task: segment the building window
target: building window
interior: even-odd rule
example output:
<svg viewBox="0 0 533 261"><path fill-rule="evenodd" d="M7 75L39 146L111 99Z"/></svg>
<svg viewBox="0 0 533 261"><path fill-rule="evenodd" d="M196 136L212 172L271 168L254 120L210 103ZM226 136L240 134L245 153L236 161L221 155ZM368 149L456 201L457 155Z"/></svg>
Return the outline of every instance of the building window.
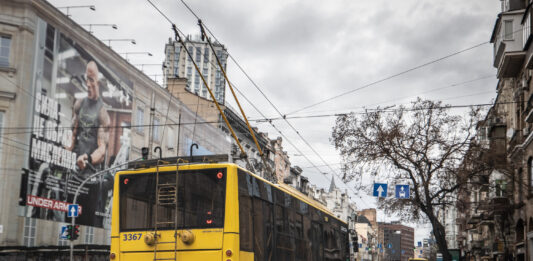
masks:
<svg viewBox="0 0 533 261"><path fill-rule="evenodd" d="M188 59L188 61L191 61L191 58L193 54L193 48L194 47L190 46L186 49L188 49L188 52L190 55L191 56L187 55Z"/></svg>
<svg viewBox="0 0 533 261"><path fill-rule="evenodd" d="M35 246L36 230L36 219L33 218L25 217L24 224L24 245L28 247L32 247Z"/></svg>
<svg viewBox="0 0 533 261"><path fill-rule="evenodd" d="M87 226L85 230L85 244L92 244L94 241L94 228L89 226Z"/></svg>
<svg viewBox="0 0 533 261"><path fill-rule="evenodd" d="M167 148L170 150L174 149L175 145L175 140L174 129L172 127L168 127L167 137L166 142Z"/></svg>
<svg viewBox="0 0 533 261"><path fill-rule="evenodd" d="M2 111L0 111L0 155L2 155L2 139L3 135L4 121L4 112Z"/></svg>
<svg viewBox="0 0 533 261"><path fill-rule="evenodd" d="M204 50L204 63L209 63L209 50L210 49L206 48Z"/></svg>
<svg viewBox="0 0 533 261"><path fill-rule="evenodd" d="M503 39L504 40L513 40L514 36L513 38L514 31L513 33L513 21L511 20L505 20L504 23L504 29L503 34L504 32Z"/></svg>
<svg viewBox="0 0 533 261"><path fill-rule="evenodd" d="M201 47L196 47L196 59L195 59L197 63L200 63L201 59Z"/></svg>
<svg viewBox="0 0 533 261"><path fill-rule="evenodd" d="M160 139L159 131L160 129L160 120L158 118L154 118L153 120L152 131L152 140L155 141L159 141Z"/></svg>
<svg viewBox="0 0 533 261"><path fill-rule="evenodd" d="M533 195L533 157L530 157L528 160L528 182L529 180L528 185L529 185L528 187L529 195Z"/></svg>
<svg viewBox="0 0 533 261"><path fill-rule="evenodd" d="M195 93L198 93L199 91L199 85L200 81L198 73L195 73L195 82L194 80Z"/></svg>
<svg viewBox="0 0 533 261"><path fill-rule="evenodd" d="M519 202L523 202L523 184L524 186L523 170L521 167L518 171L518 180L517 184L518 188L518 200Z"/></svg>
<svg viewBox="0 0 533 261"><path fill-rule="evenodd" d="M137 107L136 116L136 131L141 134L144 134L144 125L143 127L144 121L144 111L143 107L139 106Z"/></svg>
<svg viewBox="0 0 533 261"><path fill-rule="evenodd" d="M9 65L9 57L11 41L11 37L7 36L4 36L0 35L0 67L8 67Z"/></svg>

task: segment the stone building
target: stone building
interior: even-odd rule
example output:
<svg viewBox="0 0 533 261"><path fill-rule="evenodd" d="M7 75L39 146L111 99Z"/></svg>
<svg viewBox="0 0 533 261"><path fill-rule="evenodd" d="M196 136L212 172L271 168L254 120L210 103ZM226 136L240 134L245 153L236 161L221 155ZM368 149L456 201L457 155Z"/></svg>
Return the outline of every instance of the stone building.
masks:
<svg viewBox="0 0 533 261"><path fill-rule="evenodd" d="M12 0L1 2L0 7L0 123L2 129L0 144L0 181L0 256L9 256L16 260L37 258L46 259L63 255L68 241L61 238L62 228L71 219L66 216L66 205L72 202L74 188L86 177L98 171L103 175L89 182L78 198L83 211L95 215L82 215L76 220L81 226L81 237L75 241L77 256L86 254L108 258L109 233L113 175L116 170L123 168L128 161L140 159L142 147L149 147L152 153L155 147L161 147L162 157L187 154L191 143L199 144L206 153L227 154L232 148L224 133L212 125L179 124L183 122L205 121L177 100L165 89L138 70L89 32L44 0ZM95 134L99 128L107 138Z"/></svg>
<svg viewBox="0 0 533 261"><path fill-rule="evenodd" d="M493 162L493 167L478 177L474 177L467 187L460 192L458 204L458 221L459 229L458 242L463 256L470 260L478 260L490 258L494 260L504 260L512 258L516 260L533 260L533 254L533 161L533 134L532 130L533 118L533 90L531 81L533 65L533 49L531 43L533 38L531 33L532 17L532 0L503 0L501 12L497 16L490 42L494 45L494 66L497 70L498 83L496 87L497 96L485 119L478 126L478 135L475 140L486 149L479 154L480 160Z"/></svg>
<svg viewBox="0 0 533 261"><path fill-rule="evenodd" d="M358 211L355 220L354 229L358 237L358 251L356 255L356 260L366 261L373 260L377 260L377 256L379 249L377 249L377 240L378 242L377 234L378 230L376 218L376 209L363 209L365 210Z"/></svg>

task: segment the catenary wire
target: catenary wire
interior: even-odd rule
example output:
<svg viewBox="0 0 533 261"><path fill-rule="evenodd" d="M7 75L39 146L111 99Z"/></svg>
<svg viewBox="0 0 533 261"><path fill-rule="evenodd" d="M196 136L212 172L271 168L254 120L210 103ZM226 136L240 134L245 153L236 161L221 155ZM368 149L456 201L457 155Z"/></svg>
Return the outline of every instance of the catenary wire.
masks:
<svg viewBox="0 0 533 261"><path fill-rule="evenodd" d="M255 83L251 78L244 70L232 55L228 51L228 55L232 60L247 77L252 83L262 94L265 98L276 111L281 115L282 115L278 108L277 108ZM311 145L289 121L285 119L285 122L293 129L306 145L308 145L317 156L327 165L327 162L323 158ZM195 17L199 20L201 20L187 4L182 0L180 0ZM221 42L217 38L211 31L204 22L204 26L213 38L219 42ZM328 168L332 171L332 175L337 176L341 180L339 176L336 174L335 170L328 165ZM300 151L296 146L285 137L286 140L298 151ZM353 189L345 184L345 185L351 189L354 195L359 195ZM327 177L319 168L316 168L321 174ZM305 155L303 156L311 163L313 162ZM280 135L284 136L279 129L275 128L280 134ZM271 123L272 127L274 125ZM365 201L361 198L363 202Z"/></svg>

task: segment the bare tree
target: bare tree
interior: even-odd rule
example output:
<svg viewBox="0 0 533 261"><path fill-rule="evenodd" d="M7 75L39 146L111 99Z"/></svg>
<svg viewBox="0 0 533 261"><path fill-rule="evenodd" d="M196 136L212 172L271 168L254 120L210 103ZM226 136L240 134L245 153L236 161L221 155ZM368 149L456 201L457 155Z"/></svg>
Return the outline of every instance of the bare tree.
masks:
<svg viewBox="0 0 533 261"><path fill-rule="evenodd" d="M353 113L338 117L332 135L332 141L343 158L344 179L351 180L381 179L391 184L410 184L411 194L409 199L381 198L377 205L387 213L396 213L402 220L417 221L430 220L439 250L443 255L444 260L451 260L446 240L445 228L438 219L438 212L447 206L456 204L457 190L474 175L484 170L483 164L473 164L478 158L472 149L475 145L472 141L475 134L475 127L479 119L479 109L471 109L467 117L450 114L450 107L438 102L416 99L409 108L404 106L391 110L378 110L357 115Z"/></svg>

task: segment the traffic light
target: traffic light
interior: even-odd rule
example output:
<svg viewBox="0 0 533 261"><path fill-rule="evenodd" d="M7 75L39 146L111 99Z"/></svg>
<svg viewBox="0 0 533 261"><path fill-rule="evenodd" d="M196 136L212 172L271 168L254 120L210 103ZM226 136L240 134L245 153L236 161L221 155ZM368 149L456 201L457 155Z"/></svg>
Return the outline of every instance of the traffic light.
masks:
<svg viewBox="0 0 533 261"><path fill-rule="evenodd" d="M68 240L72 241L76 240L79 236L79 225L67 225L66 231L67 235L66 236Z"/></svg>
<svg viewBox="0 0 533 261"><path fill-rule="evenodd" d="M73 233L72 227L74 226L70 225L67 225L66 230L66 237L68 240L72 240L72 231Z"/></svg>
<svg viewBox="0 0 533 261"><path fill-rule="evenodd" d="M148 160L149 152L149 148L145 147L142 147L141 150L142 160Z"/></svg>
<svg viewBox="0 0 533 261"><path fill-rule="evenodd" d="M81 226L77 225L73 225L75 226L72 226L72 239L70 240L76 240L79 236L80 231L79 228Z"/></svg>
<svg viewBox="0 0 533 261"><path fill-rule="evenodd" d="M359 250L358 236L356 235L354 236L352 236L353 252L358 252Z"/></svg>

